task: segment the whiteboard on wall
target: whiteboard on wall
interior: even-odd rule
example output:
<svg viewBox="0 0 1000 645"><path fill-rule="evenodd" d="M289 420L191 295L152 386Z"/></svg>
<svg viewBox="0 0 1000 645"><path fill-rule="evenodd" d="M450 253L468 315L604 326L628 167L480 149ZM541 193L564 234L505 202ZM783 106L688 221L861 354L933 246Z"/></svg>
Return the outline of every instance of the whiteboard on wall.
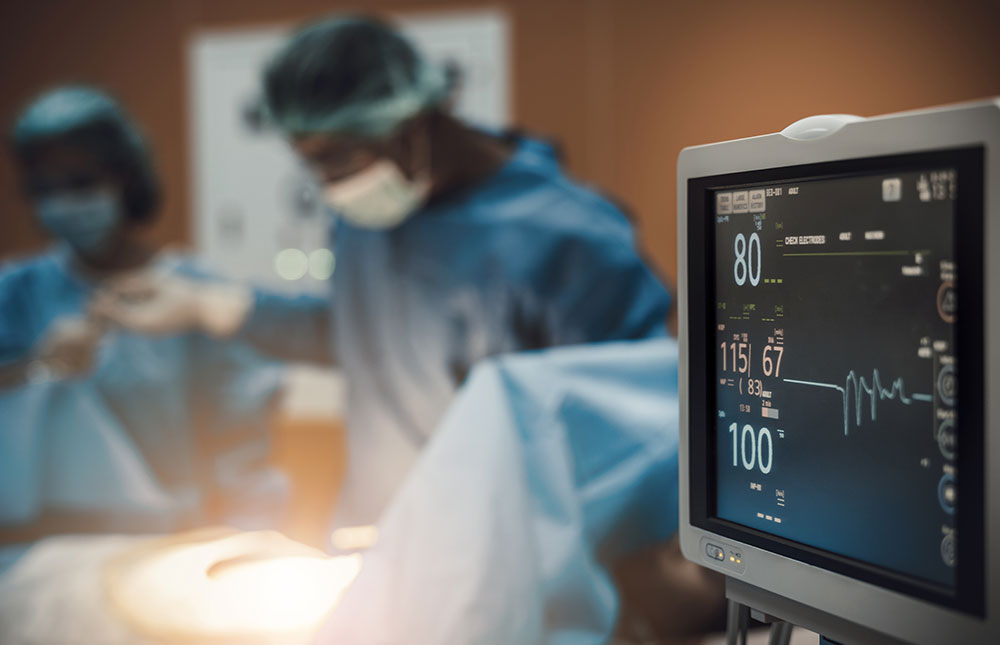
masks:
<svg viewBox="0 0 1000 645"><path fill-rule="evenodd" d="M288 291L323 292L336 262L329 250L330 221L312 178L277 132L255 129L245 115L260 93L259 76L264 62L280 47L290 32L286 26L200 33L189 43L189 62L193 232L197 252L229 277ZM397 25L434 62L456 64L461 72L461 90L456 105L456 115L480 125L505 128L509 121L509 27L507 17L499 10L474 10L397 16Z"/></svg>

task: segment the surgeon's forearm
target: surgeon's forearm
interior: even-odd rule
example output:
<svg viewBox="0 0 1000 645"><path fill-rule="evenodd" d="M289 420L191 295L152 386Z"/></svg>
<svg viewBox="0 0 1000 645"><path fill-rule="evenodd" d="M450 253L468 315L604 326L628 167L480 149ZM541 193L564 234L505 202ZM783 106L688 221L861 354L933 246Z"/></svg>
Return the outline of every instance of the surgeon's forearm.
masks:
<svg viewBox="0 0 1000 645"><path fill-rule="evenodd" d="M200 326L204 331L216 337L227 338L238 334L252 316L255 300L254 292L249 288L241 285L218 284L202 286L198 291L199 311L198 317Z"/></svg>

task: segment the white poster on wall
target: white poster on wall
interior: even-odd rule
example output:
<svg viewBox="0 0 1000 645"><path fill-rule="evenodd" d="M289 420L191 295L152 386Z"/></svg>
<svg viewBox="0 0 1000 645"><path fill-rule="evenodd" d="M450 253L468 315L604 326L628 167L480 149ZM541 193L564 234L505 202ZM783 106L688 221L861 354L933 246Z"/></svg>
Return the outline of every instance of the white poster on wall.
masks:
<svg viewBox="0 0 1000 645"><path fill-rule="evenodd" d="M285 27L200 32L189 44L190 109L193 195L192 212L196 250L217 268L233 278L290 291L323 291L336 262L329 250L329 218L310 177L278 133L257 129L247 116L260 92L260 71L265 61L281 46L290 31ZM459 116L484 126L505 127L509 119L509 28L506 16L495 9L400 16L397 24L435 62L457 64L463 81L455 110Z"/></svg>

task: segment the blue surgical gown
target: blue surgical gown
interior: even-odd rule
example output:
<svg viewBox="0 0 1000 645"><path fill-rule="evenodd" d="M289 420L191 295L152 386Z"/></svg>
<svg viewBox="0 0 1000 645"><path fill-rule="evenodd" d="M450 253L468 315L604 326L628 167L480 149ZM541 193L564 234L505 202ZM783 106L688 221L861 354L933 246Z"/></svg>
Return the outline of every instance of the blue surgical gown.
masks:
<svg viewBox="0 0 1000 645"><path fill-rule="evenodd" d="M330 299L257 293L255 309L242 334L256 346L286 358L338 363L346 376L350 461L338 511L338 523L367 523L376 519L432 432L473 365L484 357L553 346L663 336L670 303L669 292L639 257L630 221L612 203L565 176L550 145L523 137L508 162L487 180L457 195L430 204L392 231L363 230L339 219L333 233L336 263Z"/></svg>
<svg viewBox="0 0 1000 645"><path fill-rule="evenodd" d="M283 379L283 367L238 343L224 343L196 333L153 338L113 329L100 342L92 374L77 378L0 389L0 524L29 520L43 510L89 511L107 519L109 529L129 525L128 514L160 512L170 516L148 525L168 529L176 519L195 520L205 496L216 492L232 498L258 488L260 506L279 502L283 494L281 480L265 468L268 408ZM74 272L67 248L58 247L41 255L5 266L0 273L0 363L24 359L57 317L82 315L97 285ZM185 257L163 255L156 262L159 270L205 280L207 273Z"/></svg>

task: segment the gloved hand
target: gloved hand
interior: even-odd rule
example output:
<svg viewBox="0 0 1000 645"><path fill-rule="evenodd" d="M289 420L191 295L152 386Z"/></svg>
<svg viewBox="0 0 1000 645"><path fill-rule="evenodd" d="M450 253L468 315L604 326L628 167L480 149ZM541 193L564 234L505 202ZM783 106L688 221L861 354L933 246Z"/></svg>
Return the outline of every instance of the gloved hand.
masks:
<svg viewBox="0 0 1000 645"><path fill-rule="evenodd" d="M166 335L198 331L221 337L232 336L241 326L252 308L253 298L250 288L229 284L200 282L180 277L151 272L108 283L92 302L91 315L134 332L152 335Z"/></svg>
<svg viewBox="0 0 1000 645"><path fill-rule="evenodd" d="M29 378L46 379L68 378L81 375L90 371L93 366L97 346L105 331L103 325L92 319L74 316L59 318L52 322L43 334L34 351L34 358L29 369L37 370L36 374L29 374Z"/></svg>

